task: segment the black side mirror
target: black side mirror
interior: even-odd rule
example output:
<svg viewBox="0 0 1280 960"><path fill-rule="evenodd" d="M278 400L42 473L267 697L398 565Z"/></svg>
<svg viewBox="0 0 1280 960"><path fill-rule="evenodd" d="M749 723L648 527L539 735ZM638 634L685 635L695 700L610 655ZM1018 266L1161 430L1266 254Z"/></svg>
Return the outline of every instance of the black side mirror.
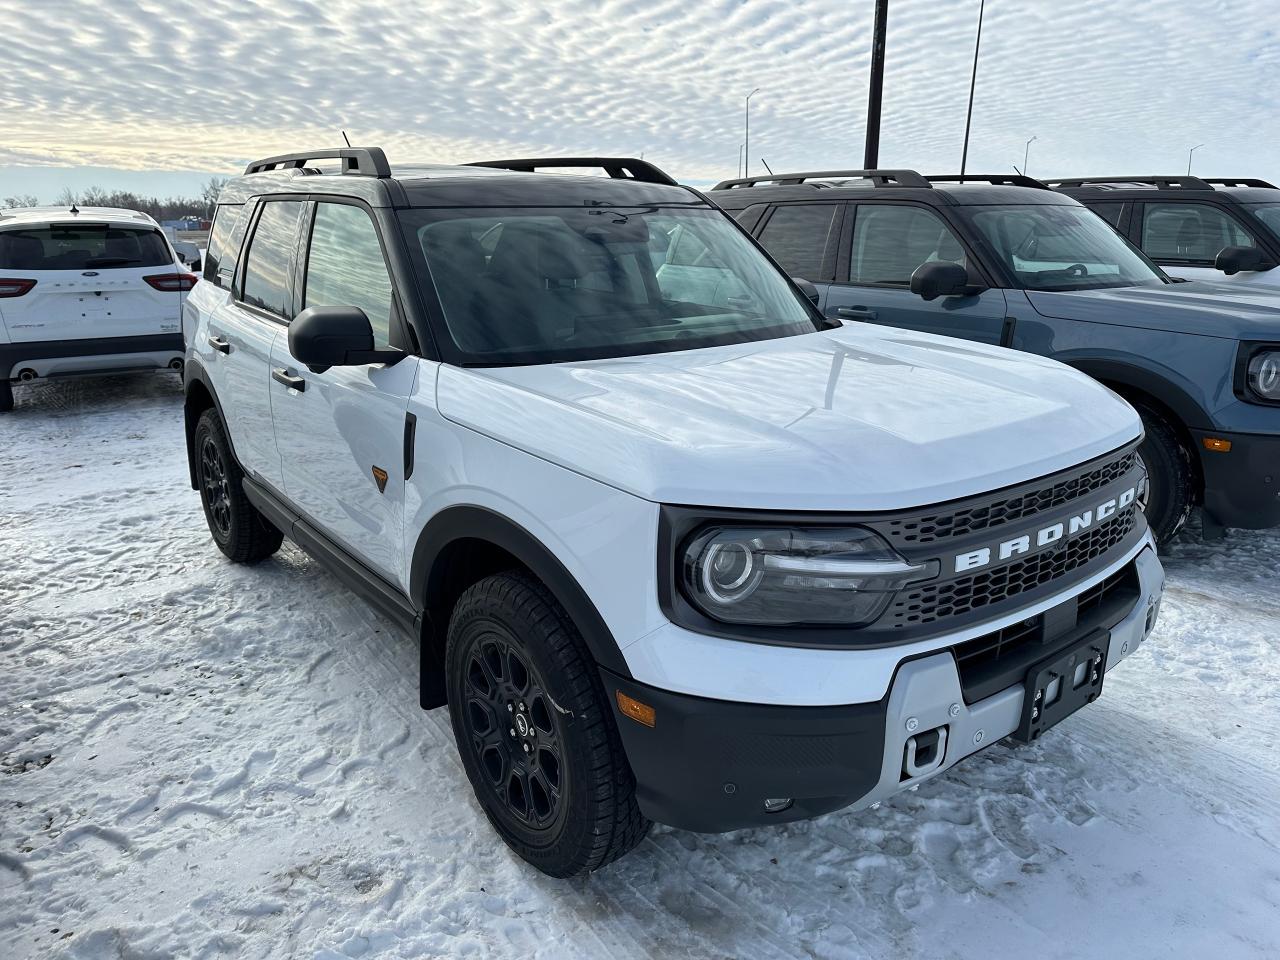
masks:
<svg viewBox="0 0 1280 960"><path fill-rule="evenodd" d="M943 260L924 262L912 274L910 280L910 291L928 302L940 297L972 295L981 292L982 288L970 284L967 270L959 264Z"/></svg>
<svg viewBox="0 0 1280 960"><path fill-rule="evenodd" d="M803 278L791 277L792 281L799 289L804 296L816 307L820 299L820 294L816 286L811 282Z"/></svg>
<svg viewBox="0 0 1280 960"><path fill-rule="evenodd" d="M1257 271L1261 269L1264 261L1263 251L1256 247L1229 246L1222 249L1215 258L1215 268L1230 276L1243 271Z"/></svg>
<svg viewBox="0 0 1280 960"><path fill-rule="evenodd" d="M352 366L376 363L395 363L405 355L399 350L376 350L370 321L362 309L352 306L319 306L305 309L294 318L288 329L289 352L314 373L322 373L332 366Z"/></svg>

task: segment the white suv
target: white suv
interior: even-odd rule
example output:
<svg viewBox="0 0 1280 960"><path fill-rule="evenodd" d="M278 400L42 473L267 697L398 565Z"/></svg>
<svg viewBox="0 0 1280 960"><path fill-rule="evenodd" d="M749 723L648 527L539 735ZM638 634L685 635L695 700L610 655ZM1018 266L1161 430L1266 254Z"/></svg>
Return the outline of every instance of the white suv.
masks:
<svg viewBox="0 0 1280 960"><path fill-rule="evenodd" d="M1056 361L920 333L828 322L743 230L709 201L640 160L585 158L390 169L380 149L360 148L282 156L255 163L220 196L202 282L189 297L195 323L186 361L189 474L220 550L239 563L266 559L287 536L420 640L422 707L449 706L459 751L479 801L496 830L528 862L557 877L593 870L635 846L652 820L703 832L770 824L877 802L1010 735L1027 742L1099 694L1106 673L1141 644L1155 621L1164 579L1144 517L1139 417L1116 395ZM610 176L548 175L538 168L594 166ZM343 175L321 175L313 162L338 158Z"/></svg>
<svg viewBox="0 0 1280 960"><path fill-rule="evenodd" d="M73 207L0 209L0 412L13 409L12 384L46 377L180 368L184 352L180 327L183 299L198 279L186 270L156 222L146 214L124 208Z"/></svg>

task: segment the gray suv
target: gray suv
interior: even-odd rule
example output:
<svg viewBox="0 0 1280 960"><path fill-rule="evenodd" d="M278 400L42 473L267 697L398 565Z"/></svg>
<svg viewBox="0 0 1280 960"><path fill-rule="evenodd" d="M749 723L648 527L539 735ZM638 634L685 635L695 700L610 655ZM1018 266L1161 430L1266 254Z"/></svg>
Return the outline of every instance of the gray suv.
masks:
<svg viewBox="0 0 1280 960"><path fill-rule="evenodd" d="M1031 178L1009 175L925 176L910 170L854 170L785 174L723 181L709 195L752 233L792 276L811 281L818 306L829 319L887 325L991 343L1049 356L1089 373L1129 400L1145 420L1146 436L1140 451L1152 477L1147 517L1161 541L1172 539L1196 504L1202 504L1205 536L1220 536L1226 526L1258 529L1280 525L1280 298L1214 285L1176 283L1104 221L1073 199Z"/></svg>

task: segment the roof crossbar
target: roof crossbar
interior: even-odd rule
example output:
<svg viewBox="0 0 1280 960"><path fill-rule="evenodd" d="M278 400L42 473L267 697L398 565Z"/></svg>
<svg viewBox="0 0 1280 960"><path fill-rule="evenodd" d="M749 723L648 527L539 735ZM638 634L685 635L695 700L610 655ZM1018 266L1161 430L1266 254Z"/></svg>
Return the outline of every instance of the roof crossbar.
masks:
<svg viewBox="0 0 1280 960"><path fill-rule="evenodd" d="M1046 190L1051 189L1045 182L1022 174L978 174L967 173L963 174L927 175L926 179L931 182L951 182L960 183L975 182L1006 186L1015 186Z"/></svg>
<svg viewBox="0 0 1280 960"><path fill-rule="evenodd" d="M1276 185L1268 181L1257 178L1203 178L1206 183L1222 186L1231 187L1252 187L1261 188L1278 189Z"/></svg>
<svg viewBox="0 0 1280 960"><path fill-rule="evenodd" d="M1198 177L1177 175L1173 176L1118 176L1075 178L1047 181L1052 187L1075 187L1104 184L1119 185L1134 183L1154 186L1158 188L1171 188L1209 190L1213 189L1210 182Z"/></svg>
<svg viewBox="0 0 1280 960"><path fill-rule="evenodd" d="M324 159L342 159L341 173L382 178L389 178L392 174L383 149L376 147L347 147L335 149L313 150L276 156L252 162L246 167L245 175L287 169L300 169L306 167L310 161Z"/></svg>
<svg viewBox="0 0 1280 960"><path fill-rule="evenodd" d="M871 181L875 187L899 187L930 188L931 184L916 171L908 169L871 169L867 170L844 170L807 172L729 179L714 185L713 190L745 188L769 184L781 186L799 185L811 180L823 180L839 178L861 178Z"/></svg>
<svg viewBox="0 0 1280 960"><path fill-rule="evenodd" d="M480 161L467 164L473 166L503 169L519 172L536 172L540 169L551 168L602 168L612 179L628 179L643 182L673 186L678 186L677 181L655 165L641 159L625 157L550 157Z"/></svg>

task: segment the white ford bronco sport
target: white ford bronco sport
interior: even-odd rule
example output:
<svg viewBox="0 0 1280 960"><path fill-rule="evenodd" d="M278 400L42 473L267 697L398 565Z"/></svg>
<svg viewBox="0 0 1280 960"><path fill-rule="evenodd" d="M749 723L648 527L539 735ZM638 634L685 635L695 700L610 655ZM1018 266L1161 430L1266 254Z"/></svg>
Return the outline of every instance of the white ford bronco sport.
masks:
<svg viewBox="0 0 1280 960"><path fill-rule="evenodd" d="M871 805L1008 736L1027 742L1099 694L1106 675L1151 632L1164 581L1144 516L1139 418L1125 402L1087 377L1051 360L922 333L829 322L735 222L699 194L638 159L579 158L391 169L379 148L345 148L256 161L220 195L204 276L190 297L185 412L190 471L217 546L235 562L262 561L288 537L420 640L422 707L448 705L459 751L478 800L496 830L521 857L555 877L593 870L633 848L653 820L696 831L725 831ZM600 167L609 176L540 174L539 169ZM323 175L318 160L338 160L341 174Z"/></svg>
<svg viewBox="0 0 1280 960"><path fill-rule="evenodd" d="M155 220L144 213L128 209L72 206L0 210L0 413L13 408L12 385L41 378L180 368L184 351L180 328L183 298L198 280L179 259Z"/></svg>

